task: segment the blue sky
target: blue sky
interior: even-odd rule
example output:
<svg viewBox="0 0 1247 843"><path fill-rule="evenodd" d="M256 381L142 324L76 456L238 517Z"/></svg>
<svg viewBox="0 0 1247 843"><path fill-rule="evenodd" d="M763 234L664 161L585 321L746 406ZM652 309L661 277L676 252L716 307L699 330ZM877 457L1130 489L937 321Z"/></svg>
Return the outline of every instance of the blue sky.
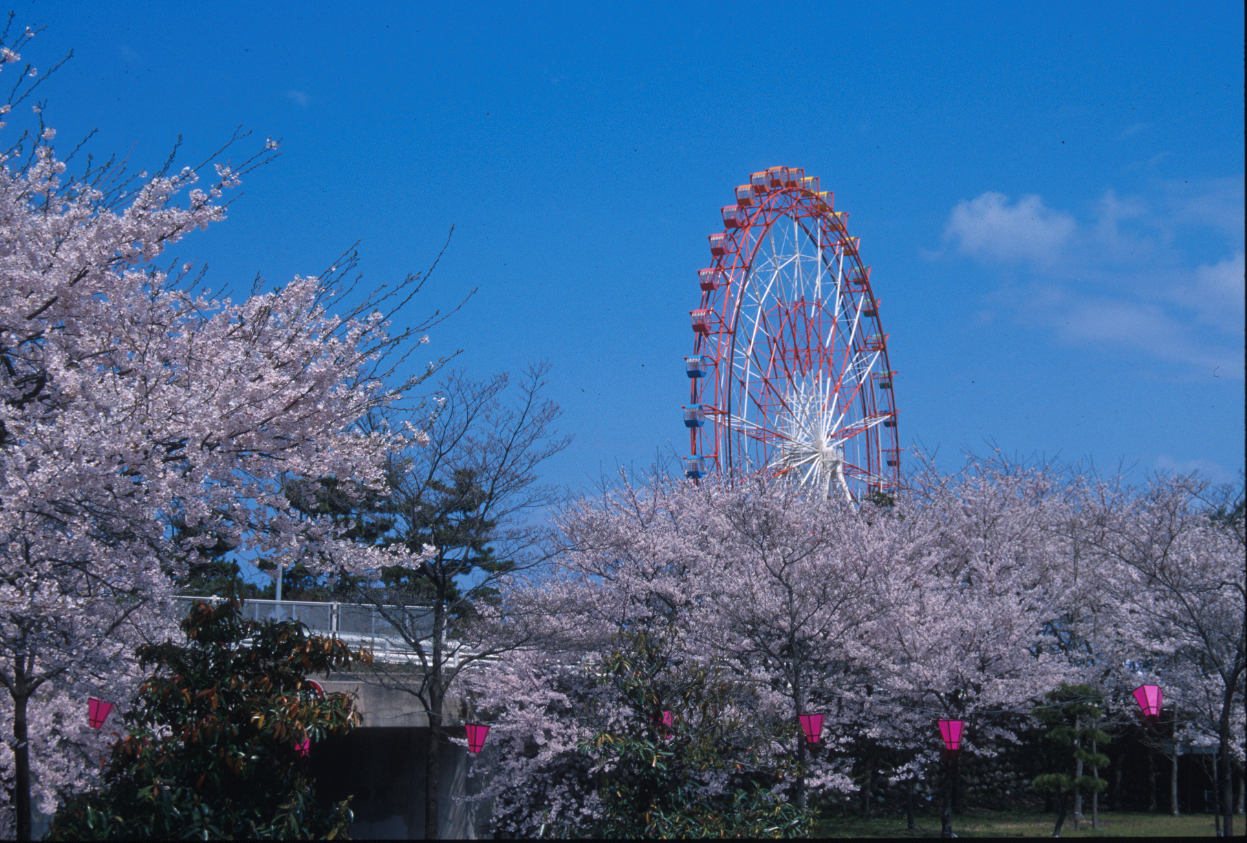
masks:
<svg viewBox="0 0 1247 843"><path fill-rule="evenodd" d="M752 172L774 165L800 166L834 192L871 270L895 370L902 445L937 452L940 466L957 469L966 450L1095 462L1100 471L1200 470L1213 481L1235 481L1244 461L1243 11L1240 3L1048 4L687 4L368 4L364 5L36 1L16 7L18 25L47 25L22 56L46 67L72 49L75 57L39 91L64 151L92 128L95 156L128 155L136 167L158 168L181 133L184 163L199 163L239 125L282 140L282 158L247 178L226 222L177 246L178 257L210 263L209 286L244 291L257 271L274 284L321 270L358 239L366 279L376 285L428 267L454 224L452 244L411 314L413 320L479 289L463 310L432 333L431 356L463 349L456 363L481 376L547 357L554 365L549 388L576 443L549 466L548 479L579 490L620 464L645 469L656 456L688 449L679 407L688 400L682 357L693 347L687 312L698 305L696 270L710 263L706 235L721 229L718 211Z"/></svg>

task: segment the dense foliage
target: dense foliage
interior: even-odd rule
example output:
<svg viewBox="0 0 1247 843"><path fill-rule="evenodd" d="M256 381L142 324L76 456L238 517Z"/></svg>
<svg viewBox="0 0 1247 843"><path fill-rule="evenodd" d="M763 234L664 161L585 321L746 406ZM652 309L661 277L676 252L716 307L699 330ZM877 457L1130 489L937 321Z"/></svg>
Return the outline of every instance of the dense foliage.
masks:
<svg viewBox="0 0 1247 843"><path fill-rule="evenodd" d="M135 703L125 716L125 733L111 747L99 788L72 798L55 814L50 835L55 839L308 838L342 835L353 816L345 803L326 805L316 801L304 753L327 737L345 734L358 721L347 695L321 694L304 680L310 674L346 669L361 657L339 642L312 635L299 622L256 622L244 620L236 601L213 605L199 601L182 624L187 642L145 645L137 651L141 667L154 673L141 685Z"/></svg>
<svg viewBox="0 0 1247 843"><path fill-rule="evenodd" d="M804 836L810 828L811 812L779 796L773 788L799 771L754 750L768 741L764 724L751 722L750 689L727 677L722 670L684 661L663 632L640 630L619 635L619 646L593 671L599 693L587 698L583 717L600 725L600 731L583 742L578 750L590 760L590 775L596 776L602 815L587 829L589 836L602 838L765 837Z"/></svg>
<svg viewBox="0 0 1247 843"><path fill-rule="evenodd" d="M1242 762L1245 617L1242 530L1232 517L1238 499L1187 477L1159 477L1136 489L1053 468L973 462L957 477L920 469L892 500L855 506L805 495L795 488L756 477L688 482L659 476L641 485L624 480L600 496L574 502L562 515L558 574L531 588L518 583L505 601L507 623L532 628L534 647L511 655L472 678L482 707L493 715L496 747L483 795L493 798L498 828L532 834L547 826L602 832L616 814L638 818L648 790L612 785L599 755L584 756L585 745L615 746L629 758L646 757L645 736L623 727L642 709L625 694L603 695L587 669L611 663L626 636L665 630L673 664L719 676L743 692L734 704L748 715L726 721L725 746L749 745L761 768L789 770L770 786L799 810L809 798L842 799L881 776L898 783L934 778L941 770L938 718L967 720L961 755L990 754L1028 737L1034 707L1061 684L1086 686L1095 707L1138 719L1131 690L1146 681L1161 684L1183 712L1184 740L1215 745L1225 767ZM1104 737L1088 711L1081 714L1069 769L1051 771L1088 796L1100 788ZM813 754L794 733L798 713L826 713L825 749ZM756 735L731 734L742 722L760 726ZM723 782L724 793L750 794L737 783ZM659 741L650 776L666 761Z"/></svg>

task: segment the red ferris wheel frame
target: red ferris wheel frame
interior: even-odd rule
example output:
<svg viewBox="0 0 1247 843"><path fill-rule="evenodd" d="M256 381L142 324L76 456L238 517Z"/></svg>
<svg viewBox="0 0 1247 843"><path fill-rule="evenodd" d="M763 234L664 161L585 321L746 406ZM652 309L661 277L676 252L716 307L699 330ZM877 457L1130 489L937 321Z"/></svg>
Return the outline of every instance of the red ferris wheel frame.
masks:
<svg viewBox="0 0 1247 843"><path fill-rule="evenodd" d="M847 234L847 213L835 211L833 193L819 191L818 177L807 177L801 168L774 167L751 175L750 183L736 188L736 203L722 208L724 231L709 235L713 264L699 272L700 306L690 312L695 337L693 355L685 360L690 383L690 404L684 408L685 424L689 429L691 456L684 461L686 476L763 470L840 490L852 499L898 487L900 455L892 370L869 270L860 260L858 239Z"/></svg>

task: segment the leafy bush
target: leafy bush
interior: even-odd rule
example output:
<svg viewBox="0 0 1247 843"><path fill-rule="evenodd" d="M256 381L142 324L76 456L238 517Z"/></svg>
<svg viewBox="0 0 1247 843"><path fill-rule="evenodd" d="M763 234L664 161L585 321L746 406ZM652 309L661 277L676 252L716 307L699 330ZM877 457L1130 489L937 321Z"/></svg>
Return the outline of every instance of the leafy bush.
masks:
<svg viewBox="0 0 1247 843"><path fill-rule="evenodd" d="M352 652L345 644L310 634L301 622L255 622L242 619L238 601L213 605L198 601L182 624L187 642L144 645L137 652L143 669L156 668L140 689L134 708L124 716L128 733L112 745L100 788L69 800L55 816L48 836L53 839L187 838L331 838L343 834L353 818L346 801L325 806L316 800L305 757L318 740L348 732L358 721L347 695L323 695L304 680L309 673L343 669L367 655Z"/></svg>

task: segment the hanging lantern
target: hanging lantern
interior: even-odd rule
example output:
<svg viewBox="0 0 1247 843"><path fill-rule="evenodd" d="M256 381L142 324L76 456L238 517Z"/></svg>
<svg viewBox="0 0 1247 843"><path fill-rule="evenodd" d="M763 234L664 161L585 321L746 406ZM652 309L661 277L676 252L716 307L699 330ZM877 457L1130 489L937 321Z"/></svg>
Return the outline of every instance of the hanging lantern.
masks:
<svg viewBox="0 0 1247 843"><path fill-rule="evenodd" d="M1154 721L1159 718L1163 699L1163 694L1161 688L1155 685L1141 685L1133 693L1146 719Z"/></svg>
<svg viewBox="0 0 1247 843"><path fill-rule="evenodd" d="M101 728L108 716L114 704L97 698L89 698L89 725L93 728L97 729Z"/></svg>
<svg viewBox="0 0 1247 843"><path fill-rule="evenodd" d="M811 745L817 745L820 739L824 718L824 714L803 714L798 716L801 727L807 741Z"/></svg>
<svg viewBox="0 0 1247 843"><path fill-rule="evenodd" d="M475 754L481 751L485 742L488 733L491 728L487 725L467 723L465 728L469 745L469 752Z"/></svg>
<svg viewBox="0 0 1247 843"><path fill-rule="evenodd" d="M939 727L946 749L950 751L958 751L960 747L960 743L964 729L965 721L959 720L938 720Z"/></svg>

